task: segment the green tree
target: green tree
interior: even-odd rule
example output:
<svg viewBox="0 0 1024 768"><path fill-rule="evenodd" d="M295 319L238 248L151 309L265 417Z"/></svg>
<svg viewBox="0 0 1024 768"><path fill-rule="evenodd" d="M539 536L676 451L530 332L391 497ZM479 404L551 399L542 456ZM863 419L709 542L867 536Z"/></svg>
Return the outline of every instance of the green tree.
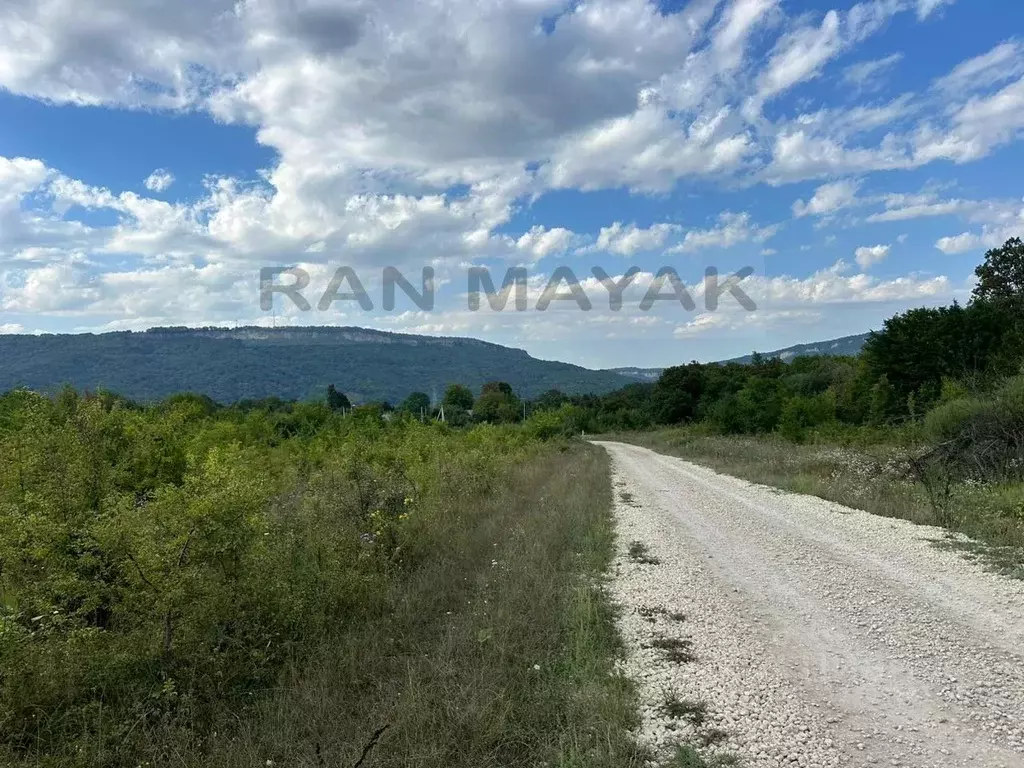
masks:
<svg viewBox="0 0 1024 768"><path fill-rule="evenodd" d="M531 410L540 411L556 410L562 407L565 403L569 402L568 396L556 389L552 389L545 392L533 402Z"/></svg>
<svg viewBox="0 0 1024 768"><path fill-rule="evenodd" d="M662 424L673 424L692 421L696 418L698 405L704 390L705 380L702 366L696 363L690 365L668 368L663 372L655 386L652 396L652 408L655 421Z"/></svg>
<svg viewBox="0 0 1024 768"><path fill-rule="evenodd" d="M472 391L463 385L453 384L446 389L442 402L446 410L460 411L465 412L473 409L474 399Z"/></svg>
<svg viewBox="0 0 1024 768"><path fill-rule="evenodd" d="M431 403L430 398L426 393L420 392L412 392L401 404L399 409L412 415L418 417L423 413L429 415Z"/></svg>
<svg viewBox="0 0 1024 768"><path fill-rule="evenodd" d="M333 411L347 410L352 408L351 402L345 394L337 390L334 384L329 384L327 392L327 405Z"/></svg>
<svg viewBox="0 0 1024 768"><path fill-rule="evenodd" d="M522 414L522 409L520 401L515 395L510 385L504 382L489 382L483 386L480 394L473 406L474 418L478 421L493 423L511 423L519 420Z"/></svg>
<svg viewBox="0 0 1024 768"><path fill-rule="evenodd" d="M894 388L886 375L882 375L871 389L870 400L869 420L872 425L879 426L889 423L899 402Z"/></svg>
<svg viewBox="0 0 1024 768"><path fill-rule="evenodd" d="M986 251L984 262L975 269L978 280L971 297L977 301L1019 301L1024 299L1024 242L1015 237L1008 240L1003 246Z"/></svg>

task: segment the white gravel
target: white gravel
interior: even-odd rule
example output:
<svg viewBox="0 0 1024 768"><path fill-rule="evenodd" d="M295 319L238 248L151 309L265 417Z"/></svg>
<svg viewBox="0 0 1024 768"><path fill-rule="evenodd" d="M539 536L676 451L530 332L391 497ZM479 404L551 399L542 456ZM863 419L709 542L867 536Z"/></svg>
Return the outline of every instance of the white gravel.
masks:
<svg viewBox="0 0 1024 768"><path fill-rule="evenodd" d="M625 671L639 683L644 719L642 738L666 756L676 743L697 744L715 728L728 734L705 753L731 752L752 768L787 766L867 766L1012 768L1024 763L1024 582L1002 578L928 542L944 535L941 530L871 515L811 497L779 492L631 445L598 442L609 451L613 462L619 544L612 590L624 610L620 626L629 651ZM707 718L700 727L666 716L661 708L668 695L707 703ZM692 642L693 662L674 663L650 643L659 636ZM632 542L642 541L659 564L638 564L627 553Z"/></svg>

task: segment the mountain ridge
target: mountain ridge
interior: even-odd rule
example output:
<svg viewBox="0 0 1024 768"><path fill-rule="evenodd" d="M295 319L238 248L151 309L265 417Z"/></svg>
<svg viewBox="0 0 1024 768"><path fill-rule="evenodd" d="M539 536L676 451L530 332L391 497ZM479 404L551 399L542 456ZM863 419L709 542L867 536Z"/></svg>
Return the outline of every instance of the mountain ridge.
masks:
<svg viewBox="0 0 1024 768"><path fill-rule="evenodd" d="M205 394L222 403L274 396L289 400L322 396L331 383L358 403L379 400L398 402L415 390L439 397L449 383L465 384L477 392L486 381L506 381L522 396L533 398L552 388L571 394L604 393L624 386L623 376L558 361L538 360L524 350L468 337L425 336L362 328L320 326L273 328L246 326L237 328L158 327L142 331L72 334L0 335L0 392L22 386L49 392L66 383L78 389L109 389L137 401L153 401L184 390Z"/></svg>
<svg viewBox="0 0 1024 768"><path fill-rule="evenodd" d="M289 399L320 397L332 383L356 402L387 400L395 404L414 391L422 391L437 399L449 383L461 383L477 392L486 381L507 381L519 395L531 399L553 388L569 394L603 394L633 382L654 383L664 369L631 367L595 370L559 361L535 359L524 350L470 337L420 335L355 327L313 326L274 328L247 326L235 328L170 326L145 330L74 334L0 335L0 392L22 386L50 392L67 383L78 389L107 389L142 402L156 400L181 391L194 391L224 403L273 396ZM857 354L869 334L796 345L762 354L767 358L791 359L798 354ZM750 355L723 362L750 362Z"/></svg>
<svg viewBox="0 0 1024 768"><path fill-rule="evenodd" d="M859 354L870 335L870 332L826 340L794 345L768 352L758 353L765 359L777 358L788 361L798 356L814 356L818 355L835 356L851 356ZM607 369L628 379L651 382L656 381L665 368L620 367ZM746 364L752 361L754 353L743 356L720 361L721 364L736 363Z"/></svg>

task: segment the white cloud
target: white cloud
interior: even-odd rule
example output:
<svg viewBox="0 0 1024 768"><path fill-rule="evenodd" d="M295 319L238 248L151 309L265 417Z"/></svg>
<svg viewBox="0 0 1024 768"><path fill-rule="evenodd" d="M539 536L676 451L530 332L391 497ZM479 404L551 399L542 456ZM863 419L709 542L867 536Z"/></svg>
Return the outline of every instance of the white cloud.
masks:
<svg viewBox="0 0 1024 768"><path fill-rule="evenodd" d="M56 102L197 111L253 128L276 159L251 182L214 178L197 199L178 204L66 177L38 160L0 159L0 275L18 279L2 291L11 306L69 313L132 313L132 320L222 321L252 307L245 277L270 260L323 266L343 250L354 265L450 265L485 259L535 262L588 246L626 257L662 248L685 253L768 241L777 227L757 225L751 213L725 213L705 228L617 223L598 232L516 224L528 205L552 190L629 190L638 194L683 192L693 178L722 196L764 180L774 184L814 178L817 190L793 205L793 215L826 217L856 205L872 212L870 223L954 215L965 221L939 242L948 251L982 246L1017 228L1012 204L932 197L913 200L858 197L872 171L913 169L936 161L971 162L1018 138L1024 125L1024 93L1019 42L1009 41L953 69L920 93L874 92L902 54L867 60L857 45L899 13L935 20L940 1L866 0L823 14L804 14L799 4L777 0L691 0L680 12L665 12L652 0L597 0L567 5L560 0L422 3L298 0L182 0L170 12L120 0L10 0L0 5L0 89ZM804 289L860 297L887 291L908 301L940 295L930 278L907 278L907 284L857 283L854 275L817 277ZM117 214L113 225L85 224L77 208ZM172 174L155 173L145 183L150 192L166 191ZM844 90L794 89L821 76ZM476 328L472 319L456 318L462 329ZM780 192L784 205L798 195Z"/></svg>
<svg viewBox="0 0 1024 768"><path fill-rule="evenodd" d="M965 233L959 235L940 238L936 243L936 248L947 254L954 254L961 253L981 248L984 244L981 236L971 233Z"/></svg>
<svg viewBox="0 0 1024 768"><path fill-rule="evenodd" d="M998 45L987 53L960 63L948 74L938 79L934 85L936 89L956 98L966 92L979 90L993 86L1024 74L1024 47L1015 39Z"/></svg>
<svg viewBox="0 0 1024 768"><path fill-rule="evenodd" d="M753 328L763 329L774 328L794 322L812 323L821 319L821 312L811 310L781 310L777 311L760 310L752 312L737 313L733 312L707 312L699 314L692 320L673 329L673 337L685 339L713 333L730 332Z"/></svg>
<svg viewBox="0 0 1024 768"><path fill-rule="evenodd" d="M573 232L567 229L559 227L548 229L539 225L533 227L519 238L516 243L517 249L530 253L534 260L542 259L551 255L563 253L569 249L576 238Z"/></svg>
<svg viewBox="0 0 1024 768"><path fill-rule="evenodd" d="M624 225L620 222L615 222L609 227L601 227L594 249L624 256L633 256L639 252L651 250L661 247L668 237L680 229L677 225L665 223L659 223L647 228L639 228L634 224Z"/></svg>
<svg viewBox="0 0 1024 768"><path fill-rule="evenodd" d="M941 7L953 4L957 0L917 0L917 14L919 19L925 19Z"/></svg>
<svg viewBox="0 0 1024 768"><path fill-rule="evenodd" d="M942 276L933 277L913 275L884 280L862 273L851 273L847 264L841 260L830 267L819 271L805 278L786 276L751 279L750 288L751 296L763 306L773 309L800 306L879 302L903 302L952 296L954 287L949 278Z"/></svg>
<svg viewBox="0 0 1024 768"><path fill-rule="evenodd" d="M50 173L45 164L36 159L18 158L8 158L0 156L0 212L17 206L23 197L41 186L48 177Z"/></svg>
<svg viewBox="0 0 1024 768"><path fill-rule="evenodd" d="M877 245L875 246L866 246L858 247L855 252L855 259L857 263L862 269L866 269L875 264L879 263L887 258L891 249L891 245Z"/></svg>
<svg viewBox="0 0 1024 768"><path fill-rule="evenodd" d="M883 58L864 61L850 66L843 70L842 77L842 82L859 90L873 90L881 87L884 75L904 58L903 53L895 53Z"/></svg>
<svg viewBox="0 0 1024 768"><path fill-rule="evenodd" d="M957 235L940 238L935 244L938 249L947 254L954 254L999 247L1011 238L1024 236L1024 208L1020 208L1015 212L1006 212L1001 215L988 216L975 214L973 218L977 220L987 218L994 222L983 224L980 232L964 232Z"/></svg>
<svg viewBox="0 0 1024 768"><path fill-rule="evenodd" d="M861 182L857 180L845 180L825 184L817 188L812 198L806 203L802 200L797 200L792 207L794 215L798 218L810 215L827 215L854 204L856 201Z"/></svg>
<svg viewBox="0 0 1024 768"><path fill-rule="evenodd" d="M891 197L886 203L887 207L885 211L868 216L866 220L871 223L913 220L918 218L954 215L969 211L974 206L969 201L959 200L940 201L929 195L906 199L902 196Z"/></svg>
<svg viewBox="0 0 1024 768"><path fill-rule="evenodd" d="M964 291L964 286L957 286L947 277L910 275L893 279L880 279L861 272L853 273L845 262L840 261L807 277L782 276L772 277L756 275L746 279L742 284L743 289L759 308L754 312L746 312L735 302L722 303L718 311L702 313L675 328L673 334L677 338L688 338L709 335L725 337L740 330L753 328L778 329L794 323L821 325L823 320L841 310L879 308L876 317L880 318L910 306L948 301Z"/></svg>
<svg viewBox="0 0 1024 768"><path fill-rule="evenodd" d="M149 190L155 192L164 192L174 183L175 179L174 175L163 169L157 169L144 181L144 186Z"/></svg>
<svg viewBox="0 0 1024 768"><path fill-rule="evenodd" d="M724 12L713 33L712 47L719 58L723 69L731 70L740 66L750 37L757 29L777 14L781 0L734 0Z"/></svg>
<svg viewBox="0 0 1024 768"><path fill-rule="evenodd" d="M838 54L843 44L840 28L840 17L838 11L833 10L826 13L819 26L804 26L790 33L777 44L768 62L767 68L759 79L759 90L757 103L761 103L805 80L815 77L819 74L823 65Z"/></svg>
<svg viewBox="0 0 1024 768"><path fill-rule="evenodd" d="M705 230L694 229L687 231L682 243L666 251L670 253L686 253L712 247L726 248L751 241L762 243L775 235L777 228L773 226L760 227L752 223L752 219L749 213L724 212L718 216L718 226Z"/></svg>

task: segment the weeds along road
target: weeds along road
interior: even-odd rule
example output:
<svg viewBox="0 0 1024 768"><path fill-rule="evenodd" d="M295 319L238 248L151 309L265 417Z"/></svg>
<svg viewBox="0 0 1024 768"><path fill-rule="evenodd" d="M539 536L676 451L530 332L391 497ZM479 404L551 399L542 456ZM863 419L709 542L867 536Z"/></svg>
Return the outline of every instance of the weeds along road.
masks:
<svg viewBox="0 0 1024 768"><path fill-rule="evenodd" d="M781 493L632 445L597 442L609 451L613 465L619 545L612 590L624 609L620 624L628 647L627 672L640 683L645 740L662 750L681 742L698 745L709 759L730 752L749 766L904 766L908 768L1024 766L1024 583L991 574L956 553L932 546L943 532L901 521L873 516L812 497Z"/></svg>

